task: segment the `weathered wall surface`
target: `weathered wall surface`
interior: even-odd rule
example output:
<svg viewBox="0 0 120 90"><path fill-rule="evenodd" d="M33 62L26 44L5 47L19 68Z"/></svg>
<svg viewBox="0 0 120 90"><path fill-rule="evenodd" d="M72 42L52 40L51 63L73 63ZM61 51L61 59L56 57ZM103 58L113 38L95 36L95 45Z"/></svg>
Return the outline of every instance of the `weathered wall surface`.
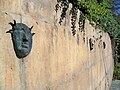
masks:
<svg viewBox="0 0 120 90"><path fill-rule="evenodd" d="M108 90L111 83L113 71L113 63L111 47L111 42L108 34L103 32L99 32L99 30L95 30L92 26L90 26L88 21L86 21L85 30L84 32L78 31L76 35L72 37L69 18L69 15L61 27L58 23L59 15L59 11L56 15L55 8L56 0L0 0L0 90ZM5 33L12 27L8 23L13 21L14 18L18 22L22 22L28 25L29 27L34 26L33 30L36 34L33 37L33 46L30 54L25 58L23 60L16 57L14 52L10 34ZM91 39L93 44L93 48L94 49L90 50L90 45L89 41L91 37Z"/></svg>

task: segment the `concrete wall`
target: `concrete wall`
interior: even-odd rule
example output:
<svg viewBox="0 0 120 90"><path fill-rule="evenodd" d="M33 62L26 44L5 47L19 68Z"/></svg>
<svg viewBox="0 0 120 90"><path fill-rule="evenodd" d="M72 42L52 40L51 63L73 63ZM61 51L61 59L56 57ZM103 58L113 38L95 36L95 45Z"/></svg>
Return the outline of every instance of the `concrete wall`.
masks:
<svg viewBox="0 0 120 90"><path fill-rule="evenodd" d="M0 90L108 90L111 83L113 71L113 61L111 47L111 42L108 34L103 32L99 32L99 30L95 29L90 25L88 21L86 21L85 28L85 32L77 31L77 35L72 36L70 25L70 18L69 14L61 27L58 23L60 14L60 11L56 14L55 9L56 0L0 0ZM30 28L33 24L34 27L32 32L37 33L33 37L33 46L30 54L26 58L22 59L17 58L14 51L10 34L5 33L12 27L8 23L13 21L14 18L17 22L21 22L27 24ZM93 44L93 50L90 51L90 47L89 40L91 38Z"/></svg>

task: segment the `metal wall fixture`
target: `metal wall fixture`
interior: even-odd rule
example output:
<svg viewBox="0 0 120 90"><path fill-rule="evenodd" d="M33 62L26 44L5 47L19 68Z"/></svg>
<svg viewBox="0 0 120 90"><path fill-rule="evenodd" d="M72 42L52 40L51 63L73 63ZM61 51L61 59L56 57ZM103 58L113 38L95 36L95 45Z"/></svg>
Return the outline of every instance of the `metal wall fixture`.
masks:
<svg viewBox="0 0 120 90"><path fill-rule="evenodd" d="M18 58L23 58L27 56L30 52L32 47L32 36L36 33L31 33L31 31L33 27L33 26L30 28L26 25L22 23L16 23L15 19L13 24L12 22L8 23L12 26L12 29L11 29L5 33L10 33L11 35L14 48L16 55Z"/></svg>

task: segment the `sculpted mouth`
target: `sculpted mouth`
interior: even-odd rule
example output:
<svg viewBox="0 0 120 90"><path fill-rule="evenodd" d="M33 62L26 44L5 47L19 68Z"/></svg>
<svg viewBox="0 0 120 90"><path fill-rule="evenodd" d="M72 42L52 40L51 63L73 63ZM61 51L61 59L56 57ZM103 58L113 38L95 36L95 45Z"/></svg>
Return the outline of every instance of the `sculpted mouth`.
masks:
<svg viewBox="0 0 120 90"><path fill-rule="evenodd" d="M23 48L29 48L29 43L27 42L23 42L22 45Z"/></svg>
<svg viewBox="0 0 120 90"><path fill-rule="evenodd" d="M25 44L23 44L22 47L25 48L29 48L29 45Z"/></svg>

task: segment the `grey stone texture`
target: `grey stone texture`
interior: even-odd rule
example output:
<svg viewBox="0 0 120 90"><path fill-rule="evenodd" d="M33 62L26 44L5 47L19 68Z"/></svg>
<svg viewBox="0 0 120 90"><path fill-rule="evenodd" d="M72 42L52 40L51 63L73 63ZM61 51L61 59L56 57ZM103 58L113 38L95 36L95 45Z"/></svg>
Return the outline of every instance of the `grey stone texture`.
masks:
<svg viewBox="0 0 120 90"><path fill-rule="evenodd" d="M111 89L109 90L120 90L120 80L113 80L112 82Z"/></svg>

